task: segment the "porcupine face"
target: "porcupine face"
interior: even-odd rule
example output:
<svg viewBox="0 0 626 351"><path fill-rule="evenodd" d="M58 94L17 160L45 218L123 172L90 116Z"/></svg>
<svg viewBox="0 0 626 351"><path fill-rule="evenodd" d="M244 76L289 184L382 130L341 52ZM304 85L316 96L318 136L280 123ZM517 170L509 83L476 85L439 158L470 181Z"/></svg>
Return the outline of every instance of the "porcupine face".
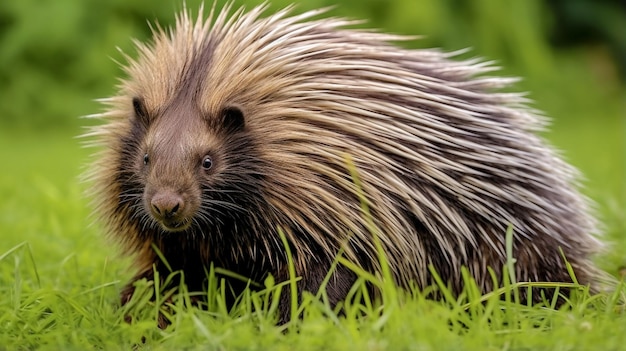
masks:
<svg viewBox="0 0 626 351"><path fill-rule="evenodd" d="M237 197L246 195L237 185L237 177L231 174L239 169L237 156L227 156L237 153L232 148L245 152L246 142L243 132L245 124L242 111L236 107L226 107L215 116L201 110L191 99L179 98L174 100L167 106L148 106L141 97L133 97L132 102L134 115L132 119L133 127L131 138L139 137L142 141L134 144L134 150L124 153L135 173L129 177L129 187L143 187L142 200L135 206L143 214L136 217L145 222L142 227L160 228L166 232L179 232L187 230L205 232L208 227L218 222L224 223L224 217L241 208L241 202Z"/></svg>

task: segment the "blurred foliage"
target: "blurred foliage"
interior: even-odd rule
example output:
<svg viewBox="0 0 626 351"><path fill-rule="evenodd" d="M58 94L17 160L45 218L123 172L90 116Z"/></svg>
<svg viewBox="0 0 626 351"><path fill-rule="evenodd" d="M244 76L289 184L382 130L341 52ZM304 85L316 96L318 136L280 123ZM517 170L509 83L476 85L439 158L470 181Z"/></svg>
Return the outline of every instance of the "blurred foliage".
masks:
<svg viewBox="0 0 626 351"><path fill-rule="evenodd" d="M497 60L505 69L504 74L523 76L529 79L520 88L533 91L538 87L550 92L551 86L561 90L564 77L574 75L564 85L577 85L583 100L589 81L604 93L621 97L624 91L623 81L619 77L619 67L625 67L626 33L623 25L626 21L625 6L622 0L552 0L545 3L539 0L419 0L388 1L384 0L346 0L340 2L329 14L367 20L366 26L408 35L425 35L424 39L405 44L415 47L442 47L448 51L469 47L475 48L470 54ZM29 129L46 129L58 127L74 127L80 124L78 116L96 112L100 109L93 100L113 93L116 80L122 73L116 61L124 61L117 48L134 56L131 38L145 40L150 37L149 21L168 25L173 22L174 14L183 7L183 1L67 0L0 1L0 127L17 127ZM331 5L337 1L323 0L309 0L297 6L296 12ZM270 12L290 4L293 0L271 0ZM198 8L200 1L187 0L187 6L194 10ZM248 7L261 2L250 1ZM575 68L564 71L568 64Z"/></svg>
<svg viewBox="0 0 626 351"><path fill-rule="evenodd" d="M559 46L573 46L583 44L593 45L599 43L605 44L616 58L620 66L622 79L626 78L626 1L620 0L547 0L554 14L554 21L550 37L551 42Z"/></svg>

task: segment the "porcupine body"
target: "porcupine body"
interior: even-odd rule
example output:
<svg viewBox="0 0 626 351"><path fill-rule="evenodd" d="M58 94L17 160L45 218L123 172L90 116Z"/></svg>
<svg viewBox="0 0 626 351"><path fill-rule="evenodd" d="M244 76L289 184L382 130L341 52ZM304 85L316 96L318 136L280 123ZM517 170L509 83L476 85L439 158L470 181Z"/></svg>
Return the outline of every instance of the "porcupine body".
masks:
<svg viewBox="0 0 626 351"><path fill-rule="evenodd" d="M389 43L407 38L344 27L352 23L339 19L313 19L320 11L289 17L289 9L262 19L263 6L229 15L229 7L195 21L183 11L171 32L156 28L151 44L138 44L139 58L130 59L118 95L104 100L108 110L98 116L105 121L90 132L102 148L91 167L97 211L112 235L135 260L136 279L154 279L153 263L162 277L169 273L153 249L155 244L174 270L183 270L189 290L202 290L210 263L260 282L270 273L278 281L288 280L287 257L278 230L283 231L293 255L299 290L316 292L341 247L345 257L370 271L377 270L378 261L371 226L363 213L359 194L363 194L396 283L405 288L412 281L422 288L434 283L428 268L431 264L456 293L462 289L461 267L465 266L484 292L493 288L489 267L500 277L506 260L505 233L510 223L514 228L513 251L517 281L571 281L560 248L582 284L593 284L597 272L589 257L602 246L594 236L598 230L584 198L576 191L576 173L536 134L543 129L543 120L527 107L521 95L501 92L513 80L482 75L494 67L478 60L455 61L452 54L431 50L406 50ZM340 264L326 288L332 304L344 298L357 276ZM288 293L279 306L281 321L289 316ZM358 189L346 160L350 159L361 183ZM131 298L132 281L122 295L123 304Z"/></svg>

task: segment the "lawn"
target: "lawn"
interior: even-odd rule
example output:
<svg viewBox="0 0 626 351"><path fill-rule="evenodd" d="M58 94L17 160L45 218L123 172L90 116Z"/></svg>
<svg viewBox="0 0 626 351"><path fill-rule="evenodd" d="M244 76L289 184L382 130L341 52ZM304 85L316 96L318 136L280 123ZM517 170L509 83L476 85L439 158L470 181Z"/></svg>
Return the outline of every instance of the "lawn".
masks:
<svg viewBox="0 0 626 351"><path fill-rule="evenodd" d="M90 217L89 201L83 194L90 185L79 180L94 150L81 147L79 120L72 117L58 123L53 119L71 110L85 114L95 112L100 108L88 100L110 91L116 69L95 59L98 41L87 35L112 35L100 49L112 55L115 45L128 46L120 37L127 28L117 22L105 22L114 29L88 34L66 28L69 35L85 35L85 41L56 38L69 46L91 45L81 64L62 71L78 82L59 92L50 88L66 84L28 67L29 61L20 59L24 79L0 97L0 115L14 120L0 123L0 319L0 350L24 349L77 350L90 349L319 350L626 350L626 312L624 302L615 300L618 293L626 294L626 287L620 285L617 292L590 297L582 288L562 309L516 304L496 294L478 295L468 288L467 294L442 301L427 300L419 290L407 293L384 284L383 302L370 305L348 305L346 315L338 316L319 299L308 295L303 303L304 317L283 326L275 326L270 293L248 293L231 312L224 309L219 294L219 281L209 289L211 309L205 310L187 306L186 293L174 298L165 313L174 312L171 326L161 331L155 322L162 299L153 304L149 298L156 288L147 284L139 287L144 292L126 308L120 308L117 294L132 274L127 260L103 235L103 227ZM582 191L595 202L597 214L603 224L607 251L596 262L611 275L623 279L626 256L626 109L624 84L607 62L605 51L588 48L556 51L526 66L519 62L509 67L505 58L485 45L477 51L504 60L505 73L527 77L518 87L529 92L537 107L555 119L550 130L544 134L583 175ZM30 100L24 90L39 92L40 85L51 92ZM71 1L58 6L82 8L82 3ZM450 50L468 45L466 41L453 41ZM412 33L406 23L395 30ZM0 62L8 57L9 49L0 53ZM87 89L101 80L108 85ZM128 314L133 317L132 325L123 321ZM522 58L521 52L511 51L513 58ZM450 28L462 34L464 27ZM498 23L504 26L511 22L504 19ZM58 63L50 63L57 74ZM494 6L499 2L481 1Z"/></svg>

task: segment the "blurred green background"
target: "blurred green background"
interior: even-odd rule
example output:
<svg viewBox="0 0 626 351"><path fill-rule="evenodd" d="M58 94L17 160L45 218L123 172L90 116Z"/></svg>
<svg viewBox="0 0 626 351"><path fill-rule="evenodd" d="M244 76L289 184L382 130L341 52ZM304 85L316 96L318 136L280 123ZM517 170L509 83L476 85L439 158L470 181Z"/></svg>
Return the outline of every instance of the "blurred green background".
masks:
<svg viewBox="0 0 626 351"><path fill-rule="evenodd" d="M510 0L350 0L340 1L313 0L300 2L295 12L336 4L329 15L368 20L364 26L407 35L424 35L423 39L401 44L415 48L440 47L449 51L470 47L471 51L463 56L478 56L497 61L503 75L524 77L514 89L529 92L537 107L553 119L551 130L544 135L585 175L584 192L595 200L614 246L605 265L610 271L626 262L626 168L625 164L626 106L626 4L623 0ZM170 26L176 12L182 8L182 1L114 0L22 0L0 2L0 156L3 163L0 173L0 235L6 239L0 251L29 233L40 240L48 235L55 238L53 248L62 252L75 245L75 237L80 237L87 211L76 185L81 166L87 163L89 151L82 149L74 136L81 134L81 127L91 122L78 117L101 111L94 99L111 95L122 72L116 61L124 61L117 48L134 56L132 37L143 41L150 37L148 21ZM40 220L46 222L45 228L50 228L51 215L46 206L61 207L81 218L70 225L60 221L52 226L56 234L38 232L36 225ZM271 3L269 12L285 6L294 0L276 0ZM187 6L197 11L200 1L186 0ZM248 1L248 8L261 1ZM62 201L67 198L76 199L77 203Z"/></svg>

